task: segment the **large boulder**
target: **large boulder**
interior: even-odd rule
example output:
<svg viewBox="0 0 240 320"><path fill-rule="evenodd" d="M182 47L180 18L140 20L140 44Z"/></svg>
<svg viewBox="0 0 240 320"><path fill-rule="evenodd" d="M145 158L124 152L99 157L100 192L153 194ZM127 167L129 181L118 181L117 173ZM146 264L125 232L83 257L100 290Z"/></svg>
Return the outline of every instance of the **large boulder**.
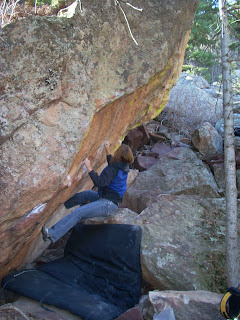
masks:
<svg viewBox="0 0 240 320"><path fill-rule="evenodd" d="M175 87L170 91L170 97L163 114L159 117L164 120L163 123L168 121L173 128L176 129L183 134L190 137L196 127L200 125L204 122L210 122L214 126L218 120L222 117L223 113L222 100L219 96L213 96L212 92L209 85L206 80L198 76L191 75L186 73L182 73Z"/></svg>
<svg viewBox="0 0 240 320"><path fill-rule="evenodd" d="M202 290L192 291L159 291L150 291L147 296L143 297L141 301L141 307L145 320L158 319L159 314L159 319L163 319L190 320L195 319L208 320L225 319L220 316L220 306L222 295ZM161 317L164 310L172 310L173 317L168 318Z"/></svg>
<svg viewBox="0 0 240 320"><path fill-rule="evenodd" d="M174 290L207 290L215 292L222 292L227 287L225 269L226 271L225 236L225 198L203 198L195 196L190 196L162 195L140 214L136 220L138 224L142 226L143 232L142 256L141 257L143 276L146 281L150 283L156 288L163 290L169 289Z"/></svg>
<svg viewBox="0 0 240 320"><path fill-rule="evenodd" d="M58 206L77 190L85 187L88 177L81 161L87 156L92 160L93 168L98 170L105 160L103 140L108 140L113 152L130 129L153 118L160 113L167 101L169 92L176 82L181 72L184 53L198 1L194 0L175 0L159 2L154 0L138 1L138 7L143 8L142 12L121 2L122 9L112 1L94 1L82 1L83 7L72 18L46 17L32 16L8 25L1 30L1 75L0 79L1 131L1 228L1 276L25 263L31 242L40 233L41 227ZM138 45L132 40L123 12L125 12L129 25Z"/></svg>
<svg viewBox="0 0 240 320"><path fill-rule="evenodd" d="M217 155L222 154L223 152L223 139L222 137L214 127L208 122L204 122L201 126L194 131L192 137L192 142L193 144L199 151L202 155L204 160L205 159L210 159Z"/></svg>
<svg viewBox="0 0 240 320"><path fill-rule="evenodd" d="M191 149L183 147L178 147L169 152L164 156L157 160L155 164L146 171L140 172L134 183L127 191L124 196L123 201L127 207L136 212L139 213L154 201L154 199L163 194L179 194L200 195L203 197L219 197L217 185L212 173L208 168L197 156Z"/></svg>

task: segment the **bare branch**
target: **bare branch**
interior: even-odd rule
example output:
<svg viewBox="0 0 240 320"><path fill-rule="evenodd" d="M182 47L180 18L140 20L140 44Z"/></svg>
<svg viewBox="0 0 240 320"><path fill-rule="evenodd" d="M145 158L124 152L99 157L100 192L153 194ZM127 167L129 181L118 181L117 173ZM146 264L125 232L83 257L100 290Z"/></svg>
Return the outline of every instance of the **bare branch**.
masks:
<svg viewBox="0 0 240 320"><path fill-rule="evenodd" d="M136 45L138 45L138 44L132 33L127 17L124 11L121 6L119 1L123 2L123 3L128 5L134 9L139 11L143 11L142 10L141 8L138 8L132 5L128 2L121 0L115 0L115 5L119 6L119 7L122 12L127 24L129 32L132 38Z"/></svg>
<svg viewBox="0 0 240 320"><path fill-rule="evenodd" d="M233 5L227 9L227 12L230 12L231 11L240 9L240 5Z"/></svg>
<svg viewBox="0 0 240 320"><path fill-rule="evenodd" d="M136 10L140 11L144 10L142 8L138 8L127 2L125 3L131 7Z"/></svg>
<svg viewBox="0 0 240 320"><path fill-rule="evenodd" d="M80 10L81 14L83 11L82 7L82 3L81 0L77 0L79 3Z"/></svg>
<svg viewBox="0 0 240 320"><path fill-rule="evenodd" d="M231 33L235 38L240 39L240 34L237 33L235 29L230 25L232 24L229 24L229 28Z"/></svg>
<svg viewBox="0 0 240 320"><path fill-rule="evenodd" d="M37 14L37 0L35 0L34 13Z"/></svg>
<svg viewBox="0 0 240 320"><path fill-rule="evenodd" d="M12 0L8 2L5 0L4 0L0 7L1 24L0 27L4 27L3 26L10 23L15 10L17 3L21 0ZM7 20L6 22L8 14L9 15L8 22ZM9 14L10 12L10 16Z"/></svg>

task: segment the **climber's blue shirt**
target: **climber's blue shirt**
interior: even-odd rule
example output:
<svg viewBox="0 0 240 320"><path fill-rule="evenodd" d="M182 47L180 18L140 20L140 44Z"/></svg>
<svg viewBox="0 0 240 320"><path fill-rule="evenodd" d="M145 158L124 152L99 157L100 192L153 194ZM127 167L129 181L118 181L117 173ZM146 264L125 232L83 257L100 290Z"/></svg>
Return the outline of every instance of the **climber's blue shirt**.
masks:
<svg viewBox="0 0 240 320"><path fill-rule="evenodd" d="M122 162L117 162L110 165L111 155L107 155L108 167L107 165L99 176L93 169L89 174L94 184L94 185L98 187L98 192L102 197L107 199L116 203L120 203L125 192L127 188L127 180L129 169L128 163Z"/></svg>

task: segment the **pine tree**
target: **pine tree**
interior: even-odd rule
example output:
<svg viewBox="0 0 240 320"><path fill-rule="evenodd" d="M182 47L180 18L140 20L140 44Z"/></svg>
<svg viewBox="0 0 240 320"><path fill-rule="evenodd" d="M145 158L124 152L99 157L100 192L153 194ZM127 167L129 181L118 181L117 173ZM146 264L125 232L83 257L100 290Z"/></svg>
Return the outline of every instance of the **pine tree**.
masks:
<svg viewBox="0 0 240 320"><path fill-rule="evenodd" d="M200 0L200 2L195 17L194 24L188 44L186 52L184 70L200 75L210 82L216 81L218 74L214 77L213 71L219 69L220 63L220 45L221 25L219 17L219 11L218 0ZM234 50L238 50L240 43L239 41L240 37L240 0L232 1L228 0L232 3L228 7L227 11L229 23L229 27L231 34L231 43L230 47Z"/></svg>

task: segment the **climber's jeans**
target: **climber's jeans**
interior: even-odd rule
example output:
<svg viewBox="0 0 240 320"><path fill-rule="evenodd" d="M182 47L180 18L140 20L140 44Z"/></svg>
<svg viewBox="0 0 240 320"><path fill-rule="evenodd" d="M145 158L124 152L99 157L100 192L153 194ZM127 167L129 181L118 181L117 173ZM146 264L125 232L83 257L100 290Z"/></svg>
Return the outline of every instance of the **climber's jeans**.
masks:
<svg viewBox="0 0 240 320"><path fill-rule="evenodd" d="M89 201L92 202L100 199L98 193L92 190L88 190L76 194L65 202L64 205L67 209L71 208L77 205L81 205Z"/></svg>
<svg viewBox="0 0 240 320"><path fill-rule="evenodd" d="M49 234L53 243L54 243L67 233L67 232L83 219L87 218L98 217L105 217L109 215L113 215L118 207L116 204L109 200L102 198L100 198L97 192L91 190L85 191L77 194L65 202L65 207L69 208L73 206L86 203L87 201L91 202L79 207L74 210L68 215L62 219L49 229Z"/></svg>

